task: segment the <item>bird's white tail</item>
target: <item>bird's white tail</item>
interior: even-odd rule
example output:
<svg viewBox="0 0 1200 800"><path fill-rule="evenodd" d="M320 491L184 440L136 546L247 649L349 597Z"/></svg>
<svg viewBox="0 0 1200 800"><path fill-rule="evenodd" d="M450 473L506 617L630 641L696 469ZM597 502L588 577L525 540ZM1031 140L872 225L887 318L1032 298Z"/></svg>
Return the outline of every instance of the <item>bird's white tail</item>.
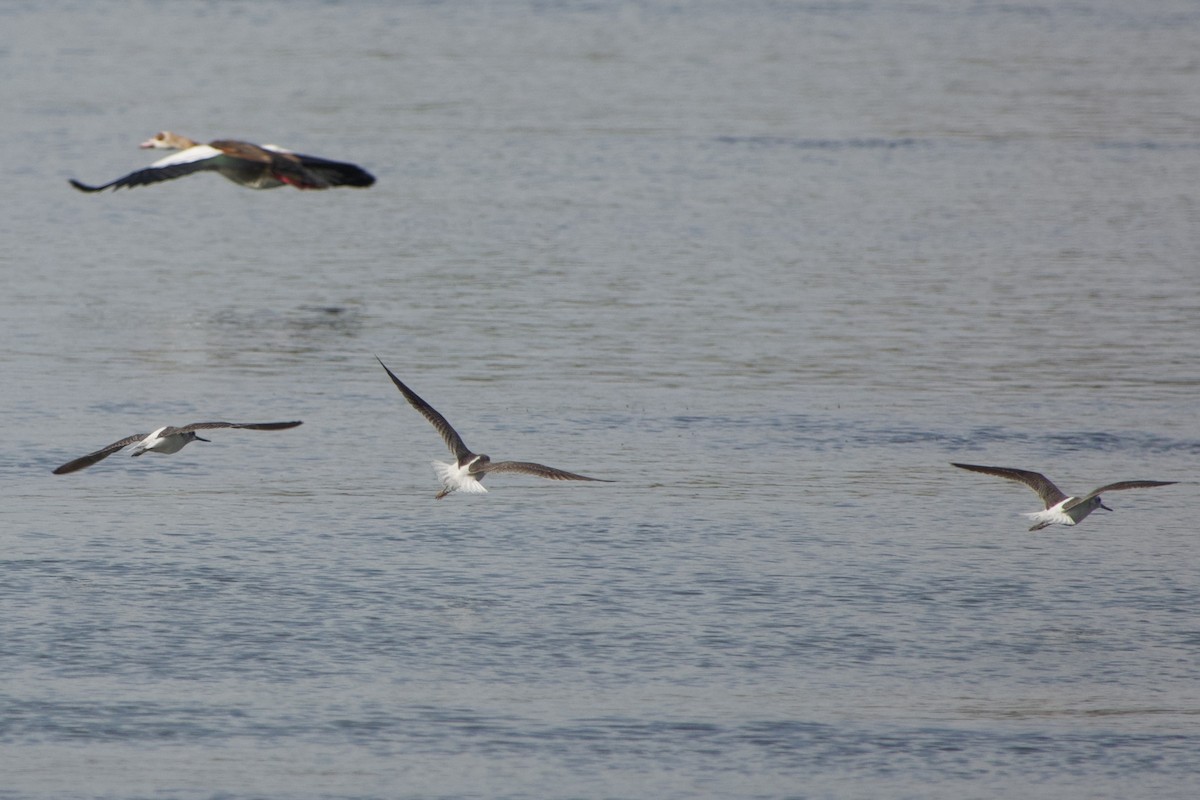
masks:
<svg viewBox="0 0 1200 800"><path fill-rule="evenodd" d="M461 468L454 464L433 461L431 463L438 477L445 489L446 494L456 491L473 494L487 493L487 489L477 480L468 473L467 469Z"/></svg>
<svg viewBox="0 0 1200 800"><path fill-rule="evenodd" d="M1054 509L1049 509L1035 512L1025 512L1023 515L1034 522L1039 523L1038 527L1030 530L1039 529L1054 524L1072 526L1076 524L1075 520L1064 512Z"/></svg>

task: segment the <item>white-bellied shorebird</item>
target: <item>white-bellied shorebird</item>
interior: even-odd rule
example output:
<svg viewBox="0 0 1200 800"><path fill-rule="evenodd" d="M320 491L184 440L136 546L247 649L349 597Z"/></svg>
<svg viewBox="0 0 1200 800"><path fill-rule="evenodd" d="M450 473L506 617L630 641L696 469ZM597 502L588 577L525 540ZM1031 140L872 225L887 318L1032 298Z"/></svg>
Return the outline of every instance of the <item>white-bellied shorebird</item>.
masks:
<svg viewBox="0 0 1200 800"><path fill-rule="evenodd" d="M372 175L356 165L296 153L274 145L260 145L234 140L217 140L207 144L200 144L186 137L164 131L139 145L143 148L179 150L147 167L100 186L91 186L71 178L71 185L83 192L97 192L106 189L128 188L160 182L202 171L214 171L237 184L256 189L268 189L288 185L301 189L324 189L337 186L368 187L376 181Z"/></svg>
<svg viewBox="0 0 1200 800"><path fill-rule="evenodd" d="M610 482L604 479L594 478L531 462L506 461L492 462L489 456L475 453L469 450L459 435L443 416L410 389L376 356L379 362L410 405L420 412L437 430L456 459L455 463L431 462L444 487L437 494L435 499L440 499L455 491L477 494L488 492L481 482L485 476L491 473L509 472L526 474L553 480L564 480Z"/></svg>
<svg viewBox="0 0 1200 800"><path fill-rule="evenodd" d="M953 466L966 470L987 474L1023 483L1037 493L1044 503L1045 510L1023 514L1036 523L1029 531L1036 531L1053 524L1072 526L1079 523L1097 508L1113 511L1102 503L1101 496L1104 492L1171 485L1177 482L1139 480L1116 482L1099 487L1083 497L1067 496L1042 474L1036 472L1012 468L984 466L951 462Z"/></svg>
<svg viewBox="0 0 1200 800"><path fill-rule="evenodd" d="M210 441L197 435L195 431L223 428L232 428L256 430L280 430L300 426L301 421L261 423L234 423L217 421L193 423L180 427L164 426L149 434L137 434L127 437L89 454L73 460L53 470L53 474L67 474L90 466L132 444L138 444L130 455L139 456L147 452L169 454L176 453L192 441Z"/></svg>

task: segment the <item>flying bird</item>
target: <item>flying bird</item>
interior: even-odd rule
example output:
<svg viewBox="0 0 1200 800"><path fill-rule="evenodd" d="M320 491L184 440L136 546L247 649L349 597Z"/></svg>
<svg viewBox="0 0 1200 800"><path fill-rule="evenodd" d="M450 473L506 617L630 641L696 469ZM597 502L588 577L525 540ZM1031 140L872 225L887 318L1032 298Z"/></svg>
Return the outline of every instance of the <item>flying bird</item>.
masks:
<svg viewBox="0 0 1200 800"><path fill-rule="evenodd" d="M356 165L300 154L272 145L260 145L234 140L217 140L207 144L200 144L186 137L163 131L141 144L141 148L179 151L163 158L147 167L100 186L91 186L71 178L71 185L83 192L97 192L109 188L135 187L164 181L203 171L214 171L234 182L253 189L268 189L288 185L301 189L323 189L339 186L368 187L374 183L375 177Z"/></svg>
<svg viewBox="0 0 1200 800"><path fill-rule="evenodd" d="M992 475L1022 483L1037 493L1044 503L1045 510L1023 514L1036 523L1029 531L1037 531L1053 524L1072 526L1079 523L1097 508L1113 511L1102 503L1101 496L1104 492L1171 485L1178 482L1150 481L1143 480L1116 482L1099 487L1083 497L1067 496L1042 474L1036 472L1012 468L994 467L950 462L954 466L966 470Z"/></svg>
<svg viewBox="0 0 1200 800"><path fill-rule="evenodd" d="M67 474L90 466L132 444L137 443L130 456L139 456L147 452L169 454L176 453L192 441L212 441L196 435L196 431L223 428L232 428L258 430L280 430L300 426L301 421L258 423L234 423L217 421L192 423L181 427L164 426L149 434L137 434L124 438L94 452L71 461L53 470L53 474Z"/></svg>
<svg viewBox="0 0 1200 800"><path fill-rule="evenodd" d="M440 499L456 491L473 494L486 493L487 489L480 483L488 474L508 472L526 474L552 480L565 480L611 482L603 479L594 478L531 462L507 461L493 462L489 456L475 453L468 449L460 436L442 415L412 391L376 356L379 362L406 400L430 422L441 436L456 459L455 463L431 462L443 486L435 498Z"/></svg>

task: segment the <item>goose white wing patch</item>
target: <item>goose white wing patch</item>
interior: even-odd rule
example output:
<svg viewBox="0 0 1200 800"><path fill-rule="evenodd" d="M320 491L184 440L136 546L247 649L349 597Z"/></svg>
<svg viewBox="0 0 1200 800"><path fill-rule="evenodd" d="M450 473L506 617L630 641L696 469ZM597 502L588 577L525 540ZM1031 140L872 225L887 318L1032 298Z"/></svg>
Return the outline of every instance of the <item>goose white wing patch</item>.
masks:
<svg viewBox="0 0 1200 800"><path fill-rule="evenodd" d="M224 155L222 151L208 145L198 145L187 149L174 153L152 163L149 167L161 167L195 162Z"/></svg>

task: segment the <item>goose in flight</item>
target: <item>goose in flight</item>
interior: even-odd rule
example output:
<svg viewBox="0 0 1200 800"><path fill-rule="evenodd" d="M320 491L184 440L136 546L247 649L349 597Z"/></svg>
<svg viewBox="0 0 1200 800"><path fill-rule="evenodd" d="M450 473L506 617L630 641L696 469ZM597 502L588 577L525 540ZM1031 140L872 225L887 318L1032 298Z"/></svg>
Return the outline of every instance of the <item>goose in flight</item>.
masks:
<svg viewBox="0 0 1200 800"><path fill-rule="evenodd" d="M1029 531L1037 531L1053 524L1072 526L1079 523L1097 508L1113 511L1102 503L1101 496L1104 492L1171 485L1178 482L1137 480L1116 482L1100 487L1081 497L1066 495L1042 474L1021 469L984 466L951 462L953 466L966 470L987 474L1023 483L1039 495L1045 506L1044 511L1026 512L1025 516L1036 523Z"/></svg>
<svg viewBox="0 0 1200 800"><path fill-rule="evenodd" d="M203 171L214 171L237 184L256 189L268 189L288 185L301 189L323 189L339 186L368 187L374 183L375 177L356 165L300 154L272 145L260 145L234 140L216 140L206 145L184 137L164 130L142 144L140 148L178 151L155 162L149 166L102 185L93 186L71 179L70 184L82 192L98 192L109 188L116 189L147 185Z"/></svg>
<svg viewBox="0 0 1200 800"><path fill-rule="evenodd" d="M211 441L197 435L196 431L223 428L232 428L258 430L280 430L300 426L301 421L258 423L235 423L216 421L192 423L181 427L163 426L149 434L137 434L124 438L94 452L71 461L53 470L53 474L66 474L89 467L128 446L137 443L131 454L135 457L150 452L169 454L176 453L192 441Z"/></svg>
<svg viewBox="0 0 1200 800"><path fill-rule="evenodd" d="M455 459L455 463L431 462L444 488L435 495L438 500L456 491L474 494L487 493L481 482L488 474L505 472L526 474L552 480L565 480L611 482L604 479L594 478L531 462L509 461L492 461L489 456L475 453L469 450L459 435L443 416L410 389L376 356L380 364L407 401L428 420L442 437Z"/></svg>

